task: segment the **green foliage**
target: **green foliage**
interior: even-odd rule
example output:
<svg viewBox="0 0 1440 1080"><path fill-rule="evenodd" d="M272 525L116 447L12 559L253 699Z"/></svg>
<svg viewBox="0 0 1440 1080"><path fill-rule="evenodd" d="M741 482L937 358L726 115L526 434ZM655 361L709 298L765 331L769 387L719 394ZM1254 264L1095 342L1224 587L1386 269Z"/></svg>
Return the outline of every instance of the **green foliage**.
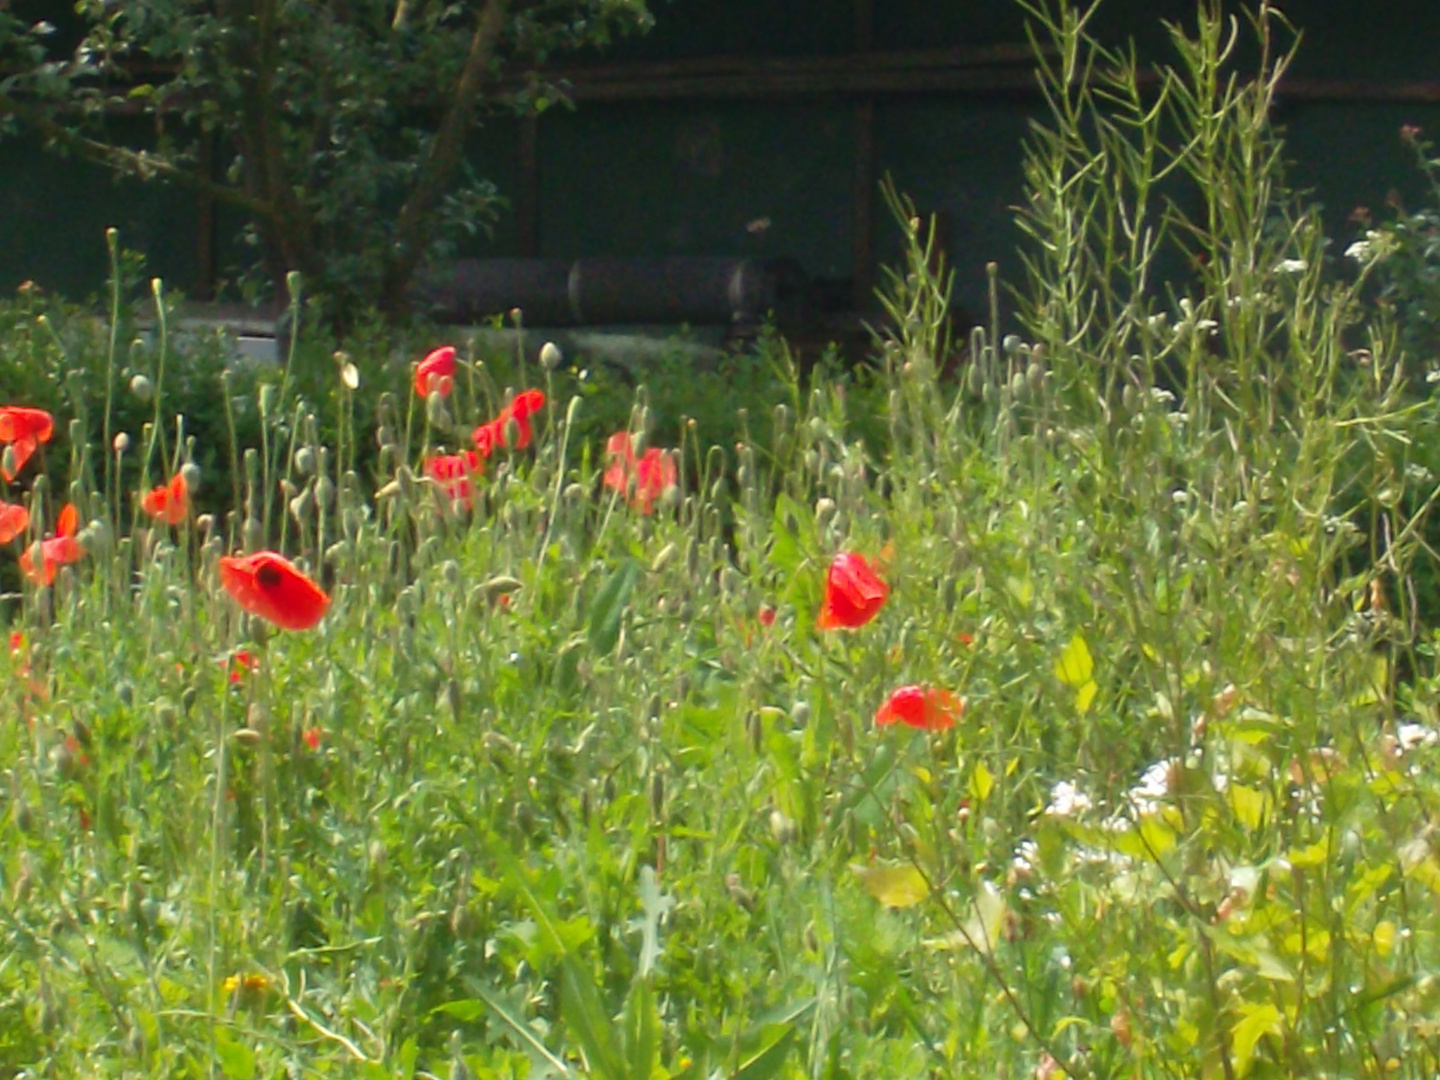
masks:
<svg viewBox="0 0 1440 1080"><path fill-rule="evenodd" d="M257 392L258 441L239 448L230 536L197 523L106 533L132 504L92 468L75 470L87 555L44 589L27 583L0 693L3 818L0 851L0 1065L37 1074L425 1076L780 1077L1427 1077L1436 1073L1440 871L1431 821L1440 793L1440 641L1405 606L1428 506L1396 510L1394 444L1419 423L1388 337L1361 321L1366 280L1334 280L1320 257L1319 224L1285 195L1266 111L1275 68L1233 81L1210 7L1142 107L1128 61L1091 41L1074 10L1034 8L1054 111L1030 141L1027 278L1016 288L1025 334L974 333L960 385L937 383L949 281L909 206L895 198L908 250L886 296L896 321L872 383L789 377L766 415L721 448L686 423L672 441L638 388L630 430L686 462L649 513L603 480L606 461L580 430L602 394L549 382L531 446L495 452L467 495L423 475L429 453L455 449L507 396L546 377L466 356L450 396L415 401L404 382L376 403L378 491L367 494L344 380L331 446L293 363ZM269 535L323 582L333 602L317 629L280 633L241 613L216 580L220 555ZM816 628L827 567L842 550L871 559L892 590L873 620L850 632ZM900 686L952 691L965 706L944 731L875 726L876 709ZM1150 235L1204 254L1198 278L1163 298L1148 280ZM1189 171L1206 198L1195 215L1141 197L1163 171ZM31 504L50 521L55 497L38 481Z"/></svg>
<svg viewBox="0 0 1440 1080"><path fill-rule="evenodd" d="M463 159L465 135L489 113L542 109L564 97L556 86L499 84L497 74L582 48L603 46L619 33L648 28L650 16L643 0L492 0L471 6L419 0L363 0L342 4L285 4L264 0L217 5L186 0L148 0L120 5L84 0L61 31L46 21L27 26L14 15L0 13L0 53L10 64L0 91L0 119L29 125L62 151L79 154L128 175L202 188L242 213L263 283L282 296L287 272L301 271L331 317L346 325L368 306L379 306L391 317L404 313L408 286L418 266L452 249L457 239L489 228L501 204L500 194ZM135 110L154 121L154 139L125 144L104 121L116 109Z"/></svg>

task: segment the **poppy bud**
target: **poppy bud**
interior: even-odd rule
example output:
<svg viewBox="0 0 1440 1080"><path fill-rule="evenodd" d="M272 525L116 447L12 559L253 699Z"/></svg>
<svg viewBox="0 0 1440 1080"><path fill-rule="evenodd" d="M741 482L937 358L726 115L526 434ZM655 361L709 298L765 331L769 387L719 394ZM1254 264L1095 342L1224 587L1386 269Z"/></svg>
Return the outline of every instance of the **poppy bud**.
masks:
<svg viewBox="0 0 1440 1080"><path fill-rule="evenodd" d="M312 448L308 446L302 446L294 454L294 464L296 471L303 475L309 475L315 471L315 454Z"/></svg>
<svg viewBox="0 0 1440 1080"><path fill-rule="evenodd" d="M772 835L779 844L786 845L792 843L796 838L798 830L794 821L778 809L773 809L769 816L769 824Z"/></svg>
<svg viewBox="0 0 1440 1080"><path fill-rule="evenodd" d="M335 485L328 475L322 472L315 484L314 488L316 500L322 508L328 509L334 504L335 496Z"/></svg>
<svg viewBox="0 0 1440 1080"><path fill-rule="evenodd" d="M260 521L253 517L247 517L242 526L242 545L247 552L253 552L257 550L263 545L264 535L263 527Z"/></svg>
<svg viewBox="0 0 1440 1080"><path fill-rule="evenodd" d="M815 503L815 515L817 527L823 528L834 516L837 511L837 505L834 499L827 497L822 497Z"/></svg>
<svg viewBox="0 0 1440 1080"><path fill-rule="evenodd" d="M578 483L571 483L564 488L563 496L568 503L577 504L584 500L586 492L584 486Z"/></svg>
<svg viewBox="0 0 1440 1080"><path fill-rule="evenodd" d="M763 750L763 723L758 712L753 710L748 712L745 717L745 728L747 739L753 752L758 755Z"/></svg>
<svg viewBox="0 0 1440 1080"><path fill-rule="evenodd" d="M248 727L240 727L232 735L233 741L239 746L249 748L257 746L264 740L260 732Z"/></svg>
<svg viewBox="0 0 1440 1080"><path fill-rule="evenodd" d="M426 400L426 414L428 423L434 428L447 429L453 424L448 411L445 407L443 394L438 389L430 392Z"/></svg>
<svg viewBox="0 0 1440 1080"><path fill-rule="evenodd" d="M677 551L677 545L672 541L664 546L656 555L652 561L650 568L652 573L660 573L671 562Z"/></svg>
<svg viewBox="0 0 1440 1080"><path fill-rule="evenodd" d="M142 403L148 403L153 395L153 385L148 377L137 373L131 379L129 385L130 392Z"/></svg>
<svg viewBox="0 0 1440 1080"><path fill-rule="evenodd" d="M131 441L128 433L122 431L117 433L112 440L112 447L115 454L122 455L128 450Z"/></svg>
<svg viewBox="0 0 1440 1080"><path fill-rule="evenodd" d="M16 798L12 807L12 816L16 826L23 834L29 834L33 826L33 815L28 803L24 798ZM21 882L29 883L29 875L22 873ZM17 891L21 884L17 881Z"/></svg>
<svg viewBox="0 0 1440 1080"><path fill-rule="evenodd" d="M49 754L58 774L62 779L72 779L77 773L75 754L67 741L56 745Z"/></svg>
<svg viewBox="0 0 1440 1080"><path fill-rule="evenodd" d="M314 506L314 498L313 489L308 486L288 502L289 513L298 523L302 523L310 516Z"/></svg>
<svg viewBox="0 0 1440 1080"><path fill-rule="evenodd" d="M753 892L745 888L739 874L732 872L726 876L725 882L727 891L732 901L747 911L754 911L756 904L756 898Z"/></svg>
<svg viewBox="0 0 1440 1080"><path fill-rule="evenodd" d="M556 371L563 362L564 357L560 348L553 341L547 341L541 346L539 357L542 366L548 371Z"/></svg>

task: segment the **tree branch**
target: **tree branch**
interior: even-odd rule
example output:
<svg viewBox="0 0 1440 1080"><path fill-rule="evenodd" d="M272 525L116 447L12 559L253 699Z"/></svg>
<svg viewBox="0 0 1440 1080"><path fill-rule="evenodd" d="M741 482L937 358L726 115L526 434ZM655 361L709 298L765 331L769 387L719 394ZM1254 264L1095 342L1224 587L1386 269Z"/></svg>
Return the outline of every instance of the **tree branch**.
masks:
<svg viewBox="0 0 1440 1080"><path fill-rule="evenodd" d="M172 160L142 151L134 151L85 136L56 121L43 109L0 96L0 114L14 117L33 130L87 160L106 166L119 173L143 179L153 175L190 187L261 218L273 216L273 209L268 202L254 197L242 189L218 182L175 164Z"/></svg>
<svg viewBox="0 0 1440 1080"><path fill-rule="evenodd" d="M443 120L430 145L415 185L399 213L384 274L383 301L385 308L392 314L405 310L404 292L425 247L433 213L449 185L460 162L464 139L472 121L482 84L504 26L508 0L486 0L475 29L465 63Z"/></svg>

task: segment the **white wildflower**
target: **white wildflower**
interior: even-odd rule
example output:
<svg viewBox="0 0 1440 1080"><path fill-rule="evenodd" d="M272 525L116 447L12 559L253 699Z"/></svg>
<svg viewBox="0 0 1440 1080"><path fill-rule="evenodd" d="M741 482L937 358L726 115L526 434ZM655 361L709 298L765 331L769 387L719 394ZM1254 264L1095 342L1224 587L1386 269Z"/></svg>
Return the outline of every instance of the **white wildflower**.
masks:
<svg viewBox="0 0 1440 1080"><path fill-rule="evenodd" d="M1056 817L1072 817L1089 811L1093 805L1091 798L1069 781L1061 780L1052 787L1051 800L1045 811L1046 815Z"/></svg>
<svg viewBox="0 0 1440 1080"><path fill-rule="evenodd" d="M1282 259L1274 268L1272 272L1284 274L1297 274L1304 273L1308 267L1307 261L1303 259L1293 258Z"/></svg>
<svg viewBox="0 0 1440 1080"><path fill-rule="evenodd" d="M1142 775L1140 783L1128 793L1129 799L1137 814L1143 816L1156 812L1160 802L1170 794L1172 778L1181 766L1178 759L1171 758L1152 764Z"/></svg>
<svg viewBox="0 0 1440 1080"><path fill-rule="evenodd" d="M1440 734L1433 729L1412 721L1400 723L1396 729L1397 741L1402 752L1407 752L1424 747L1434 746L1440 739Z"/></svg>

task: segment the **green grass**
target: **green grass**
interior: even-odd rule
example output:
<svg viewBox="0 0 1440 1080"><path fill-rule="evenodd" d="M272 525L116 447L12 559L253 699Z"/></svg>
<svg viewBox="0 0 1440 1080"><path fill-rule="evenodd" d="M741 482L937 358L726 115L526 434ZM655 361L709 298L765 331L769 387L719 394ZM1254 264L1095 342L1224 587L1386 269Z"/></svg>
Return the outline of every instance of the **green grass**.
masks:
<svg viewBox="0 0 1440 1080"><path fill-rule="evenodd" d="M902 200L909 255L886 289L895 324L872 381L820 371L802 387L777 342L748 362L774 380L768 415L743 415L721 448L695 423L666 438L642 389L630 430L677 453L679 484L646 515L606 485L588 396L537 370L504 381L548 391L533 446L491 458L473 508L454 507L421 472L426 452L457 449L505 397L489 366L463 368L451 399L379 399L378 477L364 475L349 389L291 379L258 393L259 441L206 451L235 463L218 495L229 514L151 528L77 440L64 493L23 477L37 522L79 502L87 555L46 590L24 584L0 698L0 1063L8 1075L179 1077L912 1077L1428 1077L1440 1068L1435 637L1415 621L1409 586L1430 493L1407 449L1427 414L1408 400L1386 327L1362 322L1362 286L1328 270L1317 221L1283 192L1265 81L1226 83L1220 24L1205 18L1153 95L1065 9L1036 9L1037 34L1054 36L1053 119L1031 138L1020 335L976 331L961 384L937 384L948 283ZM281 633L240 612L217 584L218 557L263 542L283 547L326 585L333 605L316 630ZM851 632L816 629L827 565L842 550L876 560L892 592L874 620ZM873 716L894 689L915 683L963 696L964 714L945 732L875 727ZM1166 244L1205 258L1183 301L1156 291L1147 261ZM1207 202L1190 218L1154 193L1164 170L1189 173ZM1068 78L1093 61L1096 84Z"/></svg>

